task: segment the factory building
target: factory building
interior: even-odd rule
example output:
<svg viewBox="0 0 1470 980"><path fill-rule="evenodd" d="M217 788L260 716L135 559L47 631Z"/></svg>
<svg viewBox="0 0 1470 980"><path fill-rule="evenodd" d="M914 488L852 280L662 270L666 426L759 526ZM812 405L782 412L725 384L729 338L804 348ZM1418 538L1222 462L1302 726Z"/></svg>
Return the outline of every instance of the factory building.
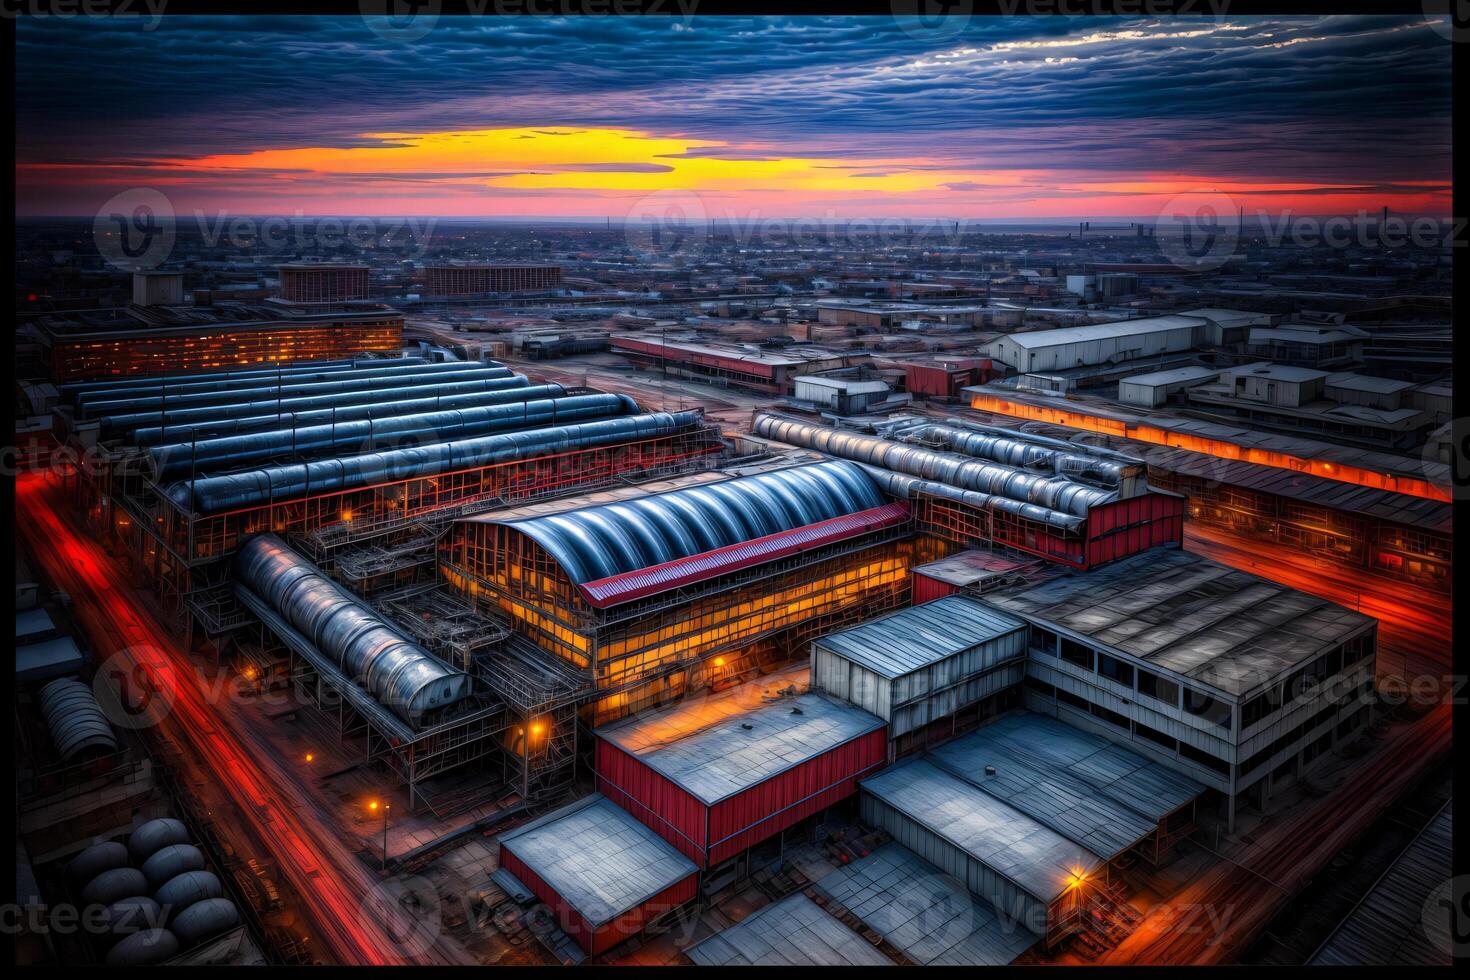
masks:
<svg viewBox="0 0 1470 980"><path fill-rule="evenodd" d="M404 357L71 383L59 389L54 428L96 463L75 472L76 489L94 528L126 548L191 641L201 636L263 683L290 683L307 703L321 703L372 761L380 761L405 782L412 805L429 802L436 777L459 766L500 764L502 778L532 800L560 792L572 775L576 749L575 709L587 692L582 677L474 610L435 579L438 536L462 513L567 491L702 469L726 447L698 413L645 413L628 397L536 384L496 363L440 362Z"/></svg>
<svg viewBox="0 0 1470 980"><path fill-rule="evenodd" d="M367 299L369 290L369 266L356 264L299 263L279 266L281 301L292 304L328 304Z"/></svg>
<svg viewBox="0 0 1470 980"><path fill-rule="evenodd" d="M1188 517L1248 539L1288 544L1324 561L1365 568L1390 577L1446 591L1450 586L1452 529L1449 466L1438 461L1337 446L1311 439L1158 412L1147 412L1096 399L1074 398L1065 402L989 387L966 389L972 407L1003 422L1013 419L1044 427L1052 439L1074 438L1077 430L1093 433L1110 447L1146 462L1150 486L1188 496Z"/></svg>
<svg viewBox="0 0 1470 980"><path fill-rule="evenodd" d="M979 430L953 419L941 425L925 418L893 418L875 435L828 427L773 413L759 413L752 428L756 435L856 462L890 494L911 504L918 531L961 545L1000 545L1078 568L1086 568L1181 539L1184 501L1178 496L1153 491L1144 481L1142 464L1134 458L999 429Z"/></svg>
<svg viewBox="0 0 1470 980"><path fill-rule="evenodd" d="M458 521L447 547L443 568L448 579L479 602L496 609L528 637L574 669L587 672L600 695L593 717L604 722L702 685L722 669L715 658L779 641L786 657L808 632L896 608L907 596L909 567L931 557L934 545L912 540L909 503L888 499L868 473L845 461L827 461L738 477L722 474L662 493L625 492L606 502L564 500L529 517L504 512Z"/></svg>
<svg viewBox="0 0 1470 980"><path fill-rule="evenodd" d="M645 713L597 728L596 779L597 790L636 816L702 869L716 867L856 792L858 780L887 764L884 721L868 712L814 692L751 705L738 688L659 711Z"/></svg>
<svg viewBox="0 0 1470 980"><path fill-rule="evenodd" d="M557 265L506 263L441 263L425 265L424 270L425 294L428 298L466 296L503 293L548 291L560 288L562 283L562 268Z"/></svg>
<svg viewBox="0 0 1470 980"><path fill-rule="evenodd" d="M296 310L262 304L222 304L215 306L131 306L127 308L48 315L37 321L43 349L53 384L98 378L139 376L345 358L376 351L398 351L402 344L403 315L388 307L371 303L341 304L332 309Z"/></svg>
<svg viewBox="0 0 1470 980"><path fill-rule="evenodd" d="M762 347L665 338L658 335L637 335L615 334L609 338L611 349L644 368L719 385L729 385L760 393L784 395L793 394L795 377L864 365L871 359L869 353L840 351L801 345L781 347Z"/></svg>
<svg viewBox="0 0 1470 980"><path fill-rule="evenodd" d="M642 932L651 923L695 899L699 869L688 859L603 796L593 794L529 822L499 837L499 870L495 873L511 894L524 890L549 905L559 926L593 957Z"/></svg>
<svg viewBox="0 0 1470 980"><path fill-rule="evenodd" d="M980 720L982 703L993 711L1005 692L1016 693L1022 680L1027 646L1027 626L1023 621L960 594L887 614L852 628L820 636L811 645L812 687L860 707L886 721L895 756L923 742L930 726L938 726L935 736L943 739Z"/></svg>
<svg viewBox="0 0 1470 980"><path fill-rule="evenodd" d="M1266 805L1275 783L1305 772L1335 745L1359 734L1371 719L1375 674L1376 620L1331 603L1181 551L1160 551L1131 558L1081 576L1056 578L1020 591L997 591L983 600L1030 623L1031 630L1025 697L1027 707L1097 733L1191 776L1226 797L1229 823L1243 801Z"/></svg>

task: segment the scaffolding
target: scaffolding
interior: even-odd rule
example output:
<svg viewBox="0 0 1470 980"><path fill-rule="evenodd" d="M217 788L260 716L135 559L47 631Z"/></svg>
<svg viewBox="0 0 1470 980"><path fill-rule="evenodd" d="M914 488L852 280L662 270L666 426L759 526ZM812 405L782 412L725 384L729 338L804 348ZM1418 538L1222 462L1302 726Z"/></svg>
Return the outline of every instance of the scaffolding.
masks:
<svg viewBox="0 0 1470 980"><path fill-rule="evenodd" d="M428 583L406 587L370 600L372 604L404 629L422 646L439 658L459 670L471 673L476 658L509 639L510 630L494 619L481 615L440 584Z"/></svg>

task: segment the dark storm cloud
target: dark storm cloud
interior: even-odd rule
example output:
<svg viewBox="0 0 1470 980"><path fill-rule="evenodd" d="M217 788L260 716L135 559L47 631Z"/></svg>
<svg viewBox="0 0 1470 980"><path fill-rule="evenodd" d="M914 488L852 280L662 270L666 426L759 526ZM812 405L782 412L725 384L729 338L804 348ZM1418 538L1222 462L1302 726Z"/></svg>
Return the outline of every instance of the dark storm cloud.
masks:
<svg viewBox="0 0 1470 980"><path fill-rule="evenodd" d="M1449 44L1419 18L1337 16L1321 18L976 18L957 36L940 37L890 18L444 18L428 36L408 43L379 37L360 18L165 18L154 31L121 19L24 19L17 24L17 135L22 162L193 156L295 146L351 147L375 142L361 135L530 126L552 135L595 125L732 143L682 154L753 160L783 156L956 158L988 169L1187 172L1378 183L1448 176Z"/></svg>

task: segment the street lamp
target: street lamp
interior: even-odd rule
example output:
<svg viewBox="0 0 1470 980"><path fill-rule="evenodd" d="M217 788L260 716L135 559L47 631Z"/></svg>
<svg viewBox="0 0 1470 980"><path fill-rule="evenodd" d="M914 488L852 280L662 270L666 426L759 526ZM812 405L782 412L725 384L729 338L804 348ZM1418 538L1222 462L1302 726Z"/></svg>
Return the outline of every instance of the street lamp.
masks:
<svg viewBox="0 0 1470 980"><path fill-rule="evenodd" d="M380 804L377 800L373 800L368 803L368 810L375 812L381 808L384 820L383 827L382 854L381 869L386 871L386 866L388 846L389 814L392 805L385 803Z"/></svg>

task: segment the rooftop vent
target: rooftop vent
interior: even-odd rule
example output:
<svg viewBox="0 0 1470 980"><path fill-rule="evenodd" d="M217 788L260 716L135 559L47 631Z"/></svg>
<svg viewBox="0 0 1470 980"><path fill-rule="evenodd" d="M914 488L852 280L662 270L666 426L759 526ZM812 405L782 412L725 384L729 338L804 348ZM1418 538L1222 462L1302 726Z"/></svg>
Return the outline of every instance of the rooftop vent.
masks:
<svg viewBox="0 0 1470 980"><path fill-rule="evenodd" d="M997 768L993 765L986 765L984 770L986 775L991 776L995 776L997 773Z"/></svg>

